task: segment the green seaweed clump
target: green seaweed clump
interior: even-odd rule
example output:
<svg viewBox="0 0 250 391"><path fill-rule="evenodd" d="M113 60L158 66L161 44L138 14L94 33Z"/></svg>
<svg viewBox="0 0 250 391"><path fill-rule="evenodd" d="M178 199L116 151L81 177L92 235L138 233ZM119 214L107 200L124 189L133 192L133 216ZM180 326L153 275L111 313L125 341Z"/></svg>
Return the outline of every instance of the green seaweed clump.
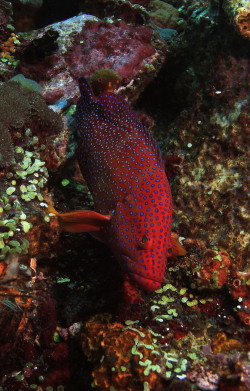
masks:
<svg viewBox="0 0 250 391"><path fill-rule="evenodd" d="M0 260L3 261L10 255L23 253L28 254L29 242L25 236L33 226L30 221L31 213L29 202L34 200L38 202L41 208L47 207L43 197L42 192L46 185L48 177L48 173L45 166L45 162L40 159L40 152L44 149L43 145L36 147L38 140L36 136L32 136L31 130L27 129L22 140L23 144L27 145L26 149L20 146L15 147L14 155L15 163L10 166L6 175L6 180L0 185L4 190L0 197Z"/></svg>
<svg viewBox="0 0 250 391"><path fill-rule="evenodd" d="M98 95L104 92L111 92L117 88L121 80L117 73L109 69L101 69L94 72L90 79L90 81L93 91L96 95Z"/></svg>

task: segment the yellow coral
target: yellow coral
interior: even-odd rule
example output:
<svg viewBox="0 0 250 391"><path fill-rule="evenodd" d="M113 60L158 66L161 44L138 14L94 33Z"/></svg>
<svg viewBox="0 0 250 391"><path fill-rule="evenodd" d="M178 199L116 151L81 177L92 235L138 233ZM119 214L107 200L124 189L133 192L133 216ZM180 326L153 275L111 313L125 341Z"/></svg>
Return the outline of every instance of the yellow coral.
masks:
<svg viewBox="0 0 250 391"><path fill-rule="evenodd" d="M14 61L15 60L12 54L15 53L16 49L16 44L19 43L18 37L13 33L11 33L11 34L7 40L0 45L0 53L1 57L10 61Z"/></svg>
<svg viewBox="0 0 250 391"><path fill-rule="evenodd" d="M224 2L223 3L223 7L229 18L232 23L242 36L249 39L250 37L250 5L249 0L242 0L241 2L234 0L229 0Z"/></svg>
<svg viewBox="0 0 250 391"><path fill-rule="evenodd" d="M228 352L233 350L234 349L238 349L241 345L240 341L239 341L235 339L229 339L226 335L225 333L221 332L219 333L217 333L215 337L213 339L211 344L213 353L216 354L223 352Z"/></svg>

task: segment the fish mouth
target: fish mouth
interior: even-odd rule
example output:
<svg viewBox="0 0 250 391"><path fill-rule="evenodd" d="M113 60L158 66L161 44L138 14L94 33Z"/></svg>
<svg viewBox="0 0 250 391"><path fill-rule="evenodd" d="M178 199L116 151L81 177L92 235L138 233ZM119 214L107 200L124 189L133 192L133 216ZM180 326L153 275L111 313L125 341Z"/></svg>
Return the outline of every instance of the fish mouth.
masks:
<svg viewBox="0 0 250 391"><path fill-rule="evenodd" d="M140 274L135 271L133 271L133 268L135 268L135 263L132 259L125 255L122 255L123 265L122 265L125 272L130 278L137 286L145 291L149 292L153 292L161 287L162 281L156 280L153 279L142 274ZM143 274L143 269L142 272Z"/></svg>
<svg viewBox="0 0 250 391"><path fill-rule="evenodd" d="M129 273L131 280L135 282L137 286L138 286L145 291L149 292L153 292L161 288L161 282L145 277L136 273Z"/></svg>

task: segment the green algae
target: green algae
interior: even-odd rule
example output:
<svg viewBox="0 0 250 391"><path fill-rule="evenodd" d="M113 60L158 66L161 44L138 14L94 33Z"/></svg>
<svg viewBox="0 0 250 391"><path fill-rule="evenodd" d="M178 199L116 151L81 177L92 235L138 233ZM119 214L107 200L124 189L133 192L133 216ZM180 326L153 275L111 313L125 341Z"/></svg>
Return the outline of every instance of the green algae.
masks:
<svg viewBox="0 0 250 391"><path fill-rule="evenodd" d="M10 166L6 175L7 185L4 192L1 194L0 201L1 208L0 210L1 216L0 225L5 227L7 231L0 234L0 260L4 260L9 254L14 254L27 253L29 246L29 241L24 238L20 237L20 235L28 233L33 225L27 220L27 216L25 204L34 200L43 201L43 197L40 191L37 190L37 185L41 190L45 187L48 177L48 173L45 167L45 162L41 161L37 136L32 137L32 132L28 128L25 133L24 143L32 149L26 149L22 146L15 146L15 163ZM9 198L14 196L17 198L14 201ZM15 214L15 218L10 218L11 214Z"/></svg>

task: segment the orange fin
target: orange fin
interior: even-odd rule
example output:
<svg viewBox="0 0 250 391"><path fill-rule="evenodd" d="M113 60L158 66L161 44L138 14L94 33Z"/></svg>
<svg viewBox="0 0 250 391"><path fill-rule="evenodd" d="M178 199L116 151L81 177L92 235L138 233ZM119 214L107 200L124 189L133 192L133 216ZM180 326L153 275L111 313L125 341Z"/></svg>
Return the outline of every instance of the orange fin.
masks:
<svg viewBox="0 0 250 391"><path fill-rule="evenodd" d="M111 216L109 215L103 215L99 213L93 211L87 210L79 210L65 213L61 213L57 212L53 206L49 204L48 208L48 212L55 214L59 218L60 224L62 229L69 232L85 232L98 231L110 220Z"/></svg>
<svg viewBox="0 0 250 391"><path fill-rule="evenodd" d="M171 256L182 256L186 254L186 250L185 249L181 244L178 239L178 235L177 234L172 232L171 235L172 252Z"/></svg>

